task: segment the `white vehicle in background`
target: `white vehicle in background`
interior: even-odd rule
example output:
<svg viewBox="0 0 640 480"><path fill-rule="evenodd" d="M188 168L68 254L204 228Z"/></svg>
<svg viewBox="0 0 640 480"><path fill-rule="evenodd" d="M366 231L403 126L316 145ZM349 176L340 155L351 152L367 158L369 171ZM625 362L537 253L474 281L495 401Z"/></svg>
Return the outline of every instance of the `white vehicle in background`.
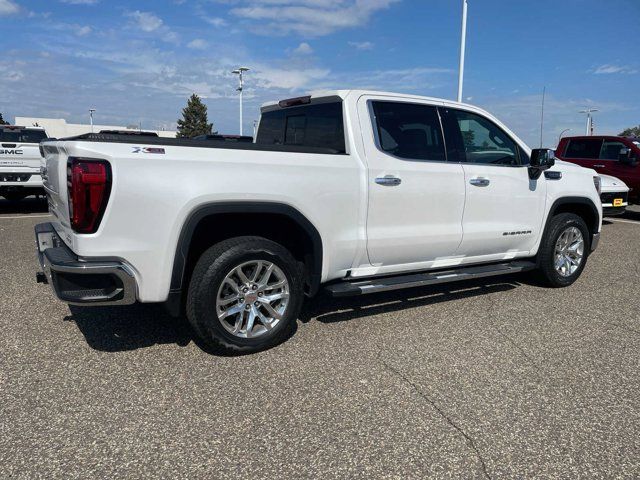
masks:
<svg viewBox="0 0 640 480"><path fill-rule="evenodd" d="M601 199L603 210L603 214L606 216L614 216L624 214L628 205L628 199L630 188L620 179L607 175L601 174Z"/></svg>
<svg viewBox="0 0 640 480"><path fill-rule="evenodd" d="M7 125L0 125L0 195L10 201L16 201L21 200L31 195L44 195L43 183L40 171L42 157L40 152L39 145L41 141L47 139L47 134L43 128L35 127L26 127Z"/></svg>
<svg viewBox="0 0 640 480"><path fill-rule="evenodd" d="M81 306L165 302L174 315L186 314L197 335L210 347L232 353L252 352L278 344L291 334L305 296L314 296L322 287L333 296L357 295L534 270L549 287L567 287L577 280L599 241L602 219L597 172L556 160L549 149L532 150L496 118L479 108L446 100L389 93L344 90L264 104L255 143L158 138L111 134L89 134L41 144L46 157L43 172L52 221L35 226L41 269L37 280L51 284L60 300Z"/></svg>

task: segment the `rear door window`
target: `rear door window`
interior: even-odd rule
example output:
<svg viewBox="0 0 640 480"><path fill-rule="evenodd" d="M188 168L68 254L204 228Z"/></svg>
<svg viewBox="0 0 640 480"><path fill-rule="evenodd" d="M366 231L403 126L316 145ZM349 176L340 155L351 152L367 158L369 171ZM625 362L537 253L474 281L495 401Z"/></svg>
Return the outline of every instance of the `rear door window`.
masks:
<svg viewBox="0 0 640 480"><path fill-rule="evenodd" d="M290 145L306 147L315 147L332 149L339 153L346 153L342 102L332 102L314 105L314 104L269 111L262 114L259 128L256 139L256 144L269 145Z"/></svg>
<svg viewBox="0 0 640 480"><path fill-rule="evenodd" d="M397 102L373 101L372 105L375 118L375 127L377 131L379 147L383 151L400 158L412 160L437 161L445 161L446 157L443 136L437 110L434 106Z"/></svg>
<svg viewBox="0 0 640 480"><path fill-rule="evenodd" d="M564 157L570 159L599 159L603 141L602 139L576 139L569 141L565 152Z"/></svg>

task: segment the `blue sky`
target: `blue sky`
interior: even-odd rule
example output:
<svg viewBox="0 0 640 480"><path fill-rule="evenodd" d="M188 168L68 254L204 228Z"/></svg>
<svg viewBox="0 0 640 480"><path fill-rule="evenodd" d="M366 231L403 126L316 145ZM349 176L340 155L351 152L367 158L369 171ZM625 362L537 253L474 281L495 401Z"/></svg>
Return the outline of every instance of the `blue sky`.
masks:
<svg viewBox="0 0 640 480"><path fill-rule="evenodd" d="M262 102L327 88L371 88L449 98L456 95L461 6L460 0L136 0L0 0L3 72L0 76L0 110L6 117L23 116L61 117L73 122L87 122L88 108L95 106L97 123L127 125L142 122L143 128L173 128L187 97L194 91L204 97L216 129L225 133L237 133L237 98L231 69L241 64L253 68L247 77L245 115L248 130ZM539 143L540 99L543 86L547 88L545 144L553 147L561 130L570 127L575 134L584 132L584 117L577 112L589 106L601 109L595 116L596 132L613 133L640 123L640 0L469 0L468 40L464 98L493 112L533 147Z"/></svg>

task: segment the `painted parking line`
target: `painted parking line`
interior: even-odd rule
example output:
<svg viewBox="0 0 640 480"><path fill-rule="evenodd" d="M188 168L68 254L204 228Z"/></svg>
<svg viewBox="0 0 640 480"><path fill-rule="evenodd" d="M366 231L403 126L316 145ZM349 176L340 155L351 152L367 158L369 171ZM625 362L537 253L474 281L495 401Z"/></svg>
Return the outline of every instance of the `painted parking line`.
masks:
<svg viewBox="0 0 640 480"><path fill-rule="evenodd" d="M623 219L617 219L605 217L605 220L610 222L623 223L638 225L640 225L640 221L627 220Z"/></svg>
<svg viewBox="0 0 640 480"><path fill-rule="evenodd" d="M5 219L14 219L35 218L46 218L51 216L48 214L46 215L29 215L9 216L4 216L0 215L0 220Z"/></svg>

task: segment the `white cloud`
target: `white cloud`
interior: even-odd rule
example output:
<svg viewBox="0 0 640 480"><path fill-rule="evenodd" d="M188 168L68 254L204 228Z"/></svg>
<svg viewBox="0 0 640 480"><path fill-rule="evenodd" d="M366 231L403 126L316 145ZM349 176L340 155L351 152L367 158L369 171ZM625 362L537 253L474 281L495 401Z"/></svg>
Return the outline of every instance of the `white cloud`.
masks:
<svg viewBox="0 0 640 480"><path fill-rule="evenodd" d="M329 34L337 30L365 25L375 13L401 0L239 0L235 2L238 6L231 9L230 14L255 23L254 33L269 34L275 33L284 34L293 33L309 37L315 37Z"/></svg>
<svg viewBox="0 0 640 480"><path fill-rule="evenodd" d="M219 28L223 27L227 25L227 21L225 19L218 17L209 17L204 15L200 17L204 20L204 21L213 26L217 28Z"/></svg>
<svg viewBox="0 0 640 480"><path fill-rule="evenodd" d="M75 34L80 37L85 36L91 33L92 31L91 27L87 26L76 26L76 29Z"/></svg>
<svg viewBox="0 0 640 480"><path fill-rule="evenodd" d="M638 73L638 70L626 65L619 65L605 64L596 68L593 72L595 74L633 74Z"/></svg>
<svg viewBox="0 0 640 480"><path fill-rule="evenodd" d="M198 50L202 50L207 49L208 45L206 41L202 39L194 39L194 40L188 43L187 46L188 48Z"/></svg>
<svg viewBox="0 0 640 480"><path fill-rule="evenodd" d="M358 50L372 50L374 46L375 45L371 42L367 41L360 42L356 42L350 41L352 42L348 42L348 44Z"/></svg>
<svg viewBox="0 0 640 480"><path fill-rule="evenodd" d="M157 30L163 26L164 21L154 14L149 12L133 11L135 12L128 12L126 15L134 20L136 24L142 31L147 32L152 32Z"/></svg>
<svg viewBox="0 0 640 480"><path fill-rule="evenodd" d="M299 55L309 55L313 53L313 49L308 43L304 42L297 47L297 48L293 50L293 53Z"/></svg>
<svg viewBox="0 0 640 480"><path fill-rule="evenodd" d="M20 7L16 3L11 0L0 0L0 16L10 15L18 13L20 11Z"/></svg>

